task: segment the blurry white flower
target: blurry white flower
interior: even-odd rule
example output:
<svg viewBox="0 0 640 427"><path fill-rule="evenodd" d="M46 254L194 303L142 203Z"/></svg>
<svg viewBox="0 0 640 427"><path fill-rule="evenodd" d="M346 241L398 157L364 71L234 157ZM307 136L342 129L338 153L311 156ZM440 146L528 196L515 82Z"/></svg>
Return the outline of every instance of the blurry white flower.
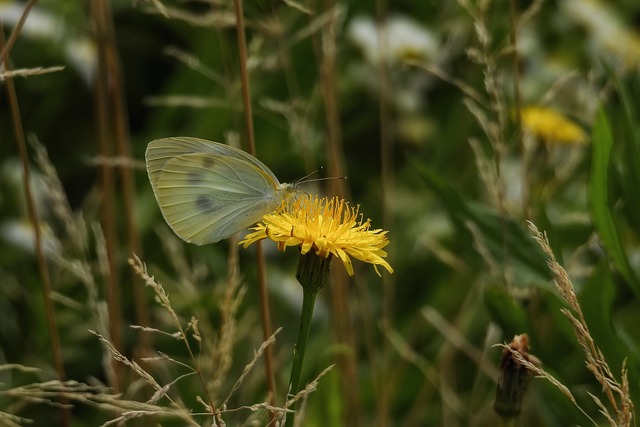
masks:
<svg viewBox="0 0 640 427"><path fill-rule="evenodd" d="M90 38L71 36L62 18L45 9L34 5L30 12L19 35L29 39L64 45L63 46L67 62L76 69L87 85L91 85L94 77L97 63L97 54L94 43ZM24 11L25 3L14 1L0 2L0 22L7 27L13 27L18 23Z"/></svg>
<svg viewBox="0 0 640 427"><path fill-rule="evenodd" d="M54 41L58 41L63 38L65 31L65 26L63 22L52 14L39 8L35 5L30 11L29 15L21 31L21 35L28 38L41 39L48 39ZM14 1L8 2L0 2L0 21L6 26L14 27L20 19L25 9L25 3Z"/></svg>
<svg viewBox="0 0 640 427"><path fill-rule="evenodd" d="M373 64L377 64L381 61L385 61L391 64L399 64L409 59L422 60L432 59L437 55L438 43L433 33L410 18L397 15L391 17L385 22L380 25L374 22L370 17L357 17L352 20L347 31L348 38L362 50L366 59Z"/></svg>
<svg viewBox="0 0 640 427"><path fill-rule="evenodd" d="M24 177L21 165L19 159L12 157L5 160L0 166L0 178L5 192L2 203L11 203L22 216L27 217L27 207L24 195L23 181ZM32 197L37 211L40 218L47 217L50 213L50 201L48 197L49 191L42 175L32 167L30 175Z"/></svg>
<svg viewBox="0 0 640 427"><path fill-rule="evenodd" d="M95 75L96 75L97 59L97 53L95 44L90 38L85 38L77 37L66 42L64 48L67 60L78 72L88 87L91 86Z"/></svg>
<svg viewBox="0 0 640 427"><path fill-rule="evenodd" d="M506 205L507 206L517 206L522 202L524 184L523 180L521 159L513 157L507 157L501 162L500 167L503 189L503 193Z"/></svg>
<svg viewBox="0 0 640 427"><path fill-rule="evenodd" d="M347 37L362 50L365 56L370 62L377 63L378 61L378 42L377 27L375 23L371 18L361 17L356 17L351 21L347 30Z"/></svg>
<svg viewBox="0 0 640 427"><path fill-rule="evenodd" d="M31 253L35 253L35 231L32 225L29 221L9 220L0 225L0 236L8 243L16 247ZM61 251L61 245L48 225L44 223L40 223L40 235L42 247L45 255L49 255Z"/></svg>
<svg viewBox="0 0 640 427"><path fill-rule="evenodd" d="M591 42L596 54L606 53L618 60L626 67L638 66L640 62L640 35L629 29L620 17L614 14L613 10L605 3L595 0L569 0L562 2L566 15L586 28L591 37Z"/></svg>
<svg viewBox="0 0 640 427"><path fill-rule="evenodd" d="M433 80L432 76L414 67L403 67L404 63L411 60L426 62L439 62L444 55L439 55L438 40L430 30L408 17L395 15L380 24L368 17L361 16L353 19L348 26L347 33L348 39L362 51L365 61L361 62L355 61L351 63L349 72L353 75L352 80L358 85L364 86L376 92L378 96L386 97L388 102L393 105L401 115L416 115L422 111L425 101L425 93ZM376 70L383 63L390 67L390 81L392 89L385 93L380 92L380 74Z"/></svg>
<svg viewBox="0 0 640 427"><path fill-rule="evenodd" d="M287 309L300 314L302 303L302 293L300 283L295 279L293 274L276 269L270 269L268 274L273 283L279 284L270 288L270 292L278 298L283 305L287 306ZM324 301L319 297L314 308L313 321L318 323L328 321L329 309ZM264 245L266 249L270 245ZM277 251L274 244L273 248Z"/></svg>

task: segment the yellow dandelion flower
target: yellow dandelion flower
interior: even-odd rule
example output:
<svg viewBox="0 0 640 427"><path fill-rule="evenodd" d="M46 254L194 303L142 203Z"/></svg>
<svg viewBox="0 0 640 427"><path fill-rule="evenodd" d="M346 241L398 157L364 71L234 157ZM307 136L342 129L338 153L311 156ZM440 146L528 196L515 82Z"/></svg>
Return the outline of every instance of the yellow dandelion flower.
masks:
<svg viewBox="0 0 640 427"><path fill-rule="evenodd" d="M581 127L557 111L545 107L535 106L522 108L520 112L522 124L525 130L545 141L549 142L570 143L582 144L587 142L587 136Z"/></svg>
<svg viewBox="0 0 640 427"><path fill-rule="evenodd" d="M252 228L253 232L249 234L239 243L246 248L254 242L267 238L276 242L278 249L283 252L288 246L300 246L301 255L304 255L312 251L319 257L328 258L334 255L342 261L349 275L354 275L351 257L374 265L376 272L380 275L377 266L383 266L389 273L393 273L393 269L385 259L387 253L382 249L388 245L387 231L370 228L370 218L363 222L359 207L351 207L345 200L335 197L329 198L300 197L290 203L284 204L280 210L264 216L261 222Z"/></svg>

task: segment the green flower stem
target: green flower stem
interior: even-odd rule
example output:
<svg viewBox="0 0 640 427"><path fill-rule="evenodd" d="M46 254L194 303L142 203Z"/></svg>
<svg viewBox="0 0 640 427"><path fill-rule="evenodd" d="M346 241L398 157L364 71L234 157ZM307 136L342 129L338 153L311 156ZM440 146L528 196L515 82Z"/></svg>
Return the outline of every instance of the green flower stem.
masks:
<svg viewBox="0 0 640 427"><path fill-rule="evenodd" d="M509 419L502 418L501 425L505 427L513 427L515 424L515 418L507 418Z"/></svg>
<svg viewBox="0 0 640 427"><path fill-rule="evenodd" d="M290 381L290 392L293 397L299 390L299 382L306 349L306 344L308 339L315 302L317 293L304 291L303 295L303 299L299 333L294 350L294 356Z"/></svg>
<svg viewBox="0 0 640 427"><path fill-rule="evenodd" d="M300 256L296 277L303 288L303 301L302 306L299 332L296 344L294 350L294 355L289 385L289 397L295 396L300 390L300 378L314 309L317 294L327 281L329 274L329 269L331 257L326 258L318 256L312 251L308 253ZM294 424L294 414L292 413L286 418L286 427L292 427ZM295 409L295 403L290 409Z"/></svg>

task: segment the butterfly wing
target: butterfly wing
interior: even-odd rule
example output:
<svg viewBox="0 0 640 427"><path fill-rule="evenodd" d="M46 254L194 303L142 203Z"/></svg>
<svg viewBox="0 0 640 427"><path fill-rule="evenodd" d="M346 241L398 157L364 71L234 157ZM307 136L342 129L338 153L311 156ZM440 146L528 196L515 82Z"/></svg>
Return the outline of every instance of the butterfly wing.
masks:
<svg viewBox="0 0 640 427"><path fill-rule="evenodd" d="M187 137L170 137L154 140L149 143L146 152L146 161L148 174L152 184L157 181L162 173L165 164L173 158L183 155L198 153L228 157L244 161L254 166L262 171L270 177L273 181L278 182L276 176L271 172L269 168L253 156L244 151L225 144L197 138Z"/></svg>
<svg viewBox="0 0 640 427"><path fill-rule="evenodd" d="M207 153L182 154L164 161L161 170L154 172L155 178L149 173L153 189L165 220L179 237L190 243L203 244L217 242L257 222L266 214L276 209L281 204L282 194L278 181L274 177L252 163L238 158Z"/></svg>

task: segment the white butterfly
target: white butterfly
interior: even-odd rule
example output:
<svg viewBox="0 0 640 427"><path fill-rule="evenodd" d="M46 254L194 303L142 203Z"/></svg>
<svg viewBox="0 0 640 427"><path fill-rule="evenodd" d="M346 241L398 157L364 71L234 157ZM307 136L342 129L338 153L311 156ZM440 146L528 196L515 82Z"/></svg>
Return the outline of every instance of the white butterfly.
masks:
<svg viewBox="0 0 640 427"><path fill-rule="evenodd" d="M280 182L267 166L246 152L227 145L202 139L187 137L173 137L155 140L149 143L146 152L146 164L149 177L157 202L166 221L175 233L185 241L201 245L219 241L260 221L263 216L275 210L297 192L297 185Z"/></svg>

